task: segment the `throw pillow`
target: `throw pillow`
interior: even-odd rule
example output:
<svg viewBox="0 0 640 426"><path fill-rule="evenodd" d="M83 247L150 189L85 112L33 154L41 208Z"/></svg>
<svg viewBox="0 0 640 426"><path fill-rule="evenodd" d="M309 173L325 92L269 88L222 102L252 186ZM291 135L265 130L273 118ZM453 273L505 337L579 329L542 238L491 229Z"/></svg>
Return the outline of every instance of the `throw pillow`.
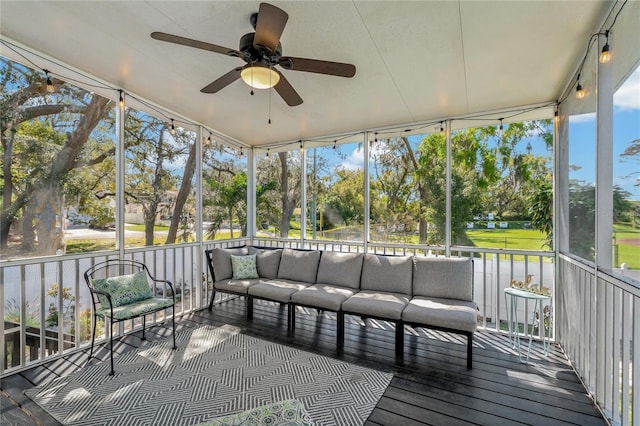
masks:
<svg viewBox="0 0 640 426"><path fill-rule="evenodd" d="M254 279L259 278L256 265L256 256L254 253L253 255L237 256L231 255L231 259L233 275L233 279Z"/></svg>
<svg viewBox="0 0 640 426"><path fill-rule="evenodd" d="M105 279L97 279L93 280L93 286L98 290L110 294L113 303L113 307L116 307L147 299L152 298L153 294L147 280L146 272L142 271L134 274L110 277ZM102 295L97 295L103 307L108 309L110 306L108 299Z"/></svg>

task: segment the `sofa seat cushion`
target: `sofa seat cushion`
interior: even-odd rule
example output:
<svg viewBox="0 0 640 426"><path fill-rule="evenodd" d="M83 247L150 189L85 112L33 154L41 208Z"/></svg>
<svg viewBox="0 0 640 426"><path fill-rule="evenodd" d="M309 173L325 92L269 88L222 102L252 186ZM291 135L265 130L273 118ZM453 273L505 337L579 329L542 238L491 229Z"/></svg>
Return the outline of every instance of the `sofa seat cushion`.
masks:
<svg viewBox="0 0 640 426"><path fill-rule="evenodd" d="M342 310L348 313L359 314L366 316L385 318L392 320L396 320L401 319L403 310L409 302L410 298L406 294L363 290L353 295L342 304Z"/></svg>
<svg viewBox="0 0 640 426"><path fill-rule="evenodd" d="M277 279L275 280L263 280L256 284L249 287L248 292L249 295L265 299L286 303L290 301L292 294L305 288L312 284L290 280Z"/></svg>
<svg viewBox="0 0 640 426"><path fill-rule="evenodd" d="M355 289L327 284L316 284L303 289L293 294L290 300L297 304L315 307L332 311L340 311L342 303L357 292Z"/></svg>
<svg viewBox="0 0 640 426"><path fill-rule="evenodd" d="M140 316L158 311L173 306L173 298L161 298L153 297L113 308L113 320L122 320L139 317ZM97 310L96 311L96 315L102 317L111 317L111 310L108 308L102 308Z"/></svg>
<svg viewBox="0 0 640 426"><path fill-rule="evenodd" d="M477 308L475 302L464 301L455 299L430 298L419 296L415 296L404 310L402 314L402 319L408 323L418 323L427 326L431 326L442 327L462 331L475 332L477 328Z"/></svg>
<svg viewBox="0 0 640 426"><path fill-rule="evenodd" d="M246 294L249 287L257 284L262 281L259 279L224 279L226 280L221 280L214 283L214 288L220 291L241 294Z"/></svg>

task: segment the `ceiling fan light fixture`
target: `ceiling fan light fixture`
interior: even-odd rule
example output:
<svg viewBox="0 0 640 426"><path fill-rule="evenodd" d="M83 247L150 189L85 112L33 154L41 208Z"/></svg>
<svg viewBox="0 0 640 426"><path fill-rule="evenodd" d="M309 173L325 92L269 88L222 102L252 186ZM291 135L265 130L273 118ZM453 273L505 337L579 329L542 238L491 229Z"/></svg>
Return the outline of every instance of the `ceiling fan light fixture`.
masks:
<svg viewBox="0 0 640 426"><path fill-rule="evenodd" d="M280 79L280 75L276 71L269 67L261 64L248 64L244 66L241 72L241 77L244 82L251 87L257 89L268 89L277 85Z"/></svg>

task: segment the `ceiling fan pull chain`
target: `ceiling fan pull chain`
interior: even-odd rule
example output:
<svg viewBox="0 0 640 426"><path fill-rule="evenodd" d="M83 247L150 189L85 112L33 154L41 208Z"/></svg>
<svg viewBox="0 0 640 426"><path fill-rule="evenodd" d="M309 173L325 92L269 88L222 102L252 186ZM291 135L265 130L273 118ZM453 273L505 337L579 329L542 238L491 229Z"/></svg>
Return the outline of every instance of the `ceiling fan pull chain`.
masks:
<svg viewBox="0 0 640 426"><path fill-rule="evenodd" d="M254 88L253 77L253 66L252 64L250 68L251 72L251 84L252 82L251 86L252 88L250 93L252 97L254 95L253 86Z"/></svg>
<svg viewBox="0 0 640 426"><path fill-rule="evenodd" d="M271 96L273 89L271 83L271 73L270 75L270 83L269 94L268 117L268 124L271 124Z"/></svg>

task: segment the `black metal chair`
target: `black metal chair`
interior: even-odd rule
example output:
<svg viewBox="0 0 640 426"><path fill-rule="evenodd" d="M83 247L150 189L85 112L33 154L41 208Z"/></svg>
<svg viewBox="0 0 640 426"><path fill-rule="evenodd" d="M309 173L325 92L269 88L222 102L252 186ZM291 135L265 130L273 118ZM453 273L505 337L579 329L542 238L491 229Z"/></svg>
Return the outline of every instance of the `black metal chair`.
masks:
<svg viewBox="0 0 640 426"><path fill-rule="evenodd" d="M96 264L89 269L83 274L92 295L93 311L93 320L89 361L92 357L95 339L96 325L99 317L109 321L111 370L110 375L114 375L113 346L113 324L141 316L143 327L141 339L145 341L146 315L167 309L175 307L175 293L173 285L170 281L157 279L152 276L148 269L143 263L134 260L112 259ZM175 328L175 309L172 317L173 349L176 349ZM157 284L162 284L161 288L157 288ZM160 291L161 297L155 295Z"/></svg>

